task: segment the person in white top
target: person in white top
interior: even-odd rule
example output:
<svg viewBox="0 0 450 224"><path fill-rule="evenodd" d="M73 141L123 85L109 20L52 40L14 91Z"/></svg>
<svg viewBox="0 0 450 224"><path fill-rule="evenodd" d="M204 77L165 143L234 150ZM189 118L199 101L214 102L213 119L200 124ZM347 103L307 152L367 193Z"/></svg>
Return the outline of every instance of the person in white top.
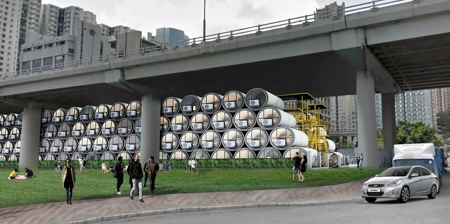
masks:
<svg viewBox="0 0 450 224"><path fill-rule="evenodd" d="M78 159L80 166L80 174L82 172L83 166L83 162L82 158L78 157L76 158Z"/></svg>
<svg viewBox="0 0 450 224"><path fill-rule="evenodd" d="M190 171L192 171L192 167L191 169L192 165L192 161L194 160L190 159L188 162L188 164Z"/></svg>
<svg viewBox="0 0 450 224"><path fill-rule="evenodd" d="M193 157L189 162L190 169L192 172L196 172L197 170L197 162L195 157Z"/></svg>
<svg viewBox="0 0 450 224"><path fill-rule="evenodd" d="M109 170L108 170L105 162L104 161L101 165L102 169L102 172L105 173L109 172Z"/></svg>

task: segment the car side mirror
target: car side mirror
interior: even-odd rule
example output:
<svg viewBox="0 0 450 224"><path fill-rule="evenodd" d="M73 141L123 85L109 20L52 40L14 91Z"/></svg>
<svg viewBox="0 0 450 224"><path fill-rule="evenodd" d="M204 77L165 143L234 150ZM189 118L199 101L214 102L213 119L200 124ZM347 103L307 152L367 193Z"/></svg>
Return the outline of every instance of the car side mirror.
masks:
<svg viewBox="0 0 450 224"><path fill-rule="evenodd" d="M379 174L376 174L375 177L379 177Z"/></svg>
<svg viewBox="0 0 450 224"><path fill-rule="evenodd" d="M410 177L412 178L413 177L418 177L418 173L412 173Z"/></svg>

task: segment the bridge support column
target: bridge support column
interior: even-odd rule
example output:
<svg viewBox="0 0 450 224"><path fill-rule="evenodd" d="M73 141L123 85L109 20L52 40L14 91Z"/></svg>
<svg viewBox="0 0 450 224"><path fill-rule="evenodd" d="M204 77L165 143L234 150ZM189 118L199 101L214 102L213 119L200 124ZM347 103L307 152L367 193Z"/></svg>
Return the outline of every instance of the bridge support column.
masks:
<svg viewBox="0 0 450 224"><path fill-rule="evenodd" d="M150 156L154 156L156 162L159 160L160 150L160 121L161 101L160 97L154 94L147 94L142 97L141 106L141 141L140 160L143 165Z"/></svg>
<svg viewBox="0 0 450 224"><path fill-rule="evenodd" d="M383 129L383 138L384 142L383 149L381 154L382 166L386 167L390 167L392 159L391 154L392 148L393 150L393 145L397 143L396 136L396 130L395 107L395 93L382 93L382 107Z"/></svg>
<svg viewBox="0 0 450 224"><path fill-rule="evenodd" d="M41 108L33 105L29 104L24 108L22 120L21 147L20 157L19 162L19 166L22 171L26 167L32 169L38 168L38 162L40 139L41 111Z"/></svg>
<svg viewBox="0 0 450 224"><path fill-rule="evenodd" d="M377 137L376 121L375 108L375 95L374 78L371 71L358 71L356 78L357 102L357 111L358 133L358 152L363 154L363 168L365 167L378 168L379 166L378 160Z"/></svg>

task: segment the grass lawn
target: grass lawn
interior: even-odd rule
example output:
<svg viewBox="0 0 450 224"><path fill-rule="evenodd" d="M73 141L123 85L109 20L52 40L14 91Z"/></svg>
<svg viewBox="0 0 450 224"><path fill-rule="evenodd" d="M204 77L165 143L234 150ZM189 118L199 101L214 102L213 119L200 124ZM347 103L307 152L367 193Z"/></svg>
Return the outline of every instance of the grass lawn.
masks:
<svg viewBox="0 0 450 224"><path fill-rule="evenodd" d="M228 169L206 168L200 169L199 174L189 172L187 169L174 169L170 171L159 172L156 181L156 194L194 193L203 192L218 192L275 189L302 188L337 184L359 180L379 174L384 169L367 169L359 170L355 168L310 169L305 173L306 181L301 184L291 182L292 170L288 169ZM46 169L34 170L35 177L27 180L7 180L11 170L0 169L0 208L33 204L37 204L66 201L65 190L62 185L61 173ZM76 172L77 177L76 186L73 193L73 201L103 198L118 197L115 191L116 180L111 173L102 173L100 169L88 169L80 173ZM121 197L128 197L130 188L128 181L129 175L124 173L124 183L121 188L122 193ZM149 183L143 191L143 195L149 195ZM19 170L18 174L22 174L23 170Z"/></svg>

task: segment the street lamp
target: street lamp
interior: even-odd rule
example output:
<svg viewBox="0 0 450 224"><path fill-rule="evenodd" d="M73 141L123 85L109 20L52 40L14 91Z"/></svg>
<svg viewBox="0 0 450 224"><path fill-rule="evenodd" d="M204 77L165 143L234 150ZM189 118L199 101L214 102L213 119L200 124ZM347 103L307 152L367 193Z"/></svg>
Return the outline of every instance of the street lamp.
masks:
<svg viewBox="0 0 450 224"><path fill-rule="evenodd" d="M204 8L203 12L204 11L203 26L203 42L207 41L206 40L205 38L206 30L206 0L204 0Z"/></svg>

